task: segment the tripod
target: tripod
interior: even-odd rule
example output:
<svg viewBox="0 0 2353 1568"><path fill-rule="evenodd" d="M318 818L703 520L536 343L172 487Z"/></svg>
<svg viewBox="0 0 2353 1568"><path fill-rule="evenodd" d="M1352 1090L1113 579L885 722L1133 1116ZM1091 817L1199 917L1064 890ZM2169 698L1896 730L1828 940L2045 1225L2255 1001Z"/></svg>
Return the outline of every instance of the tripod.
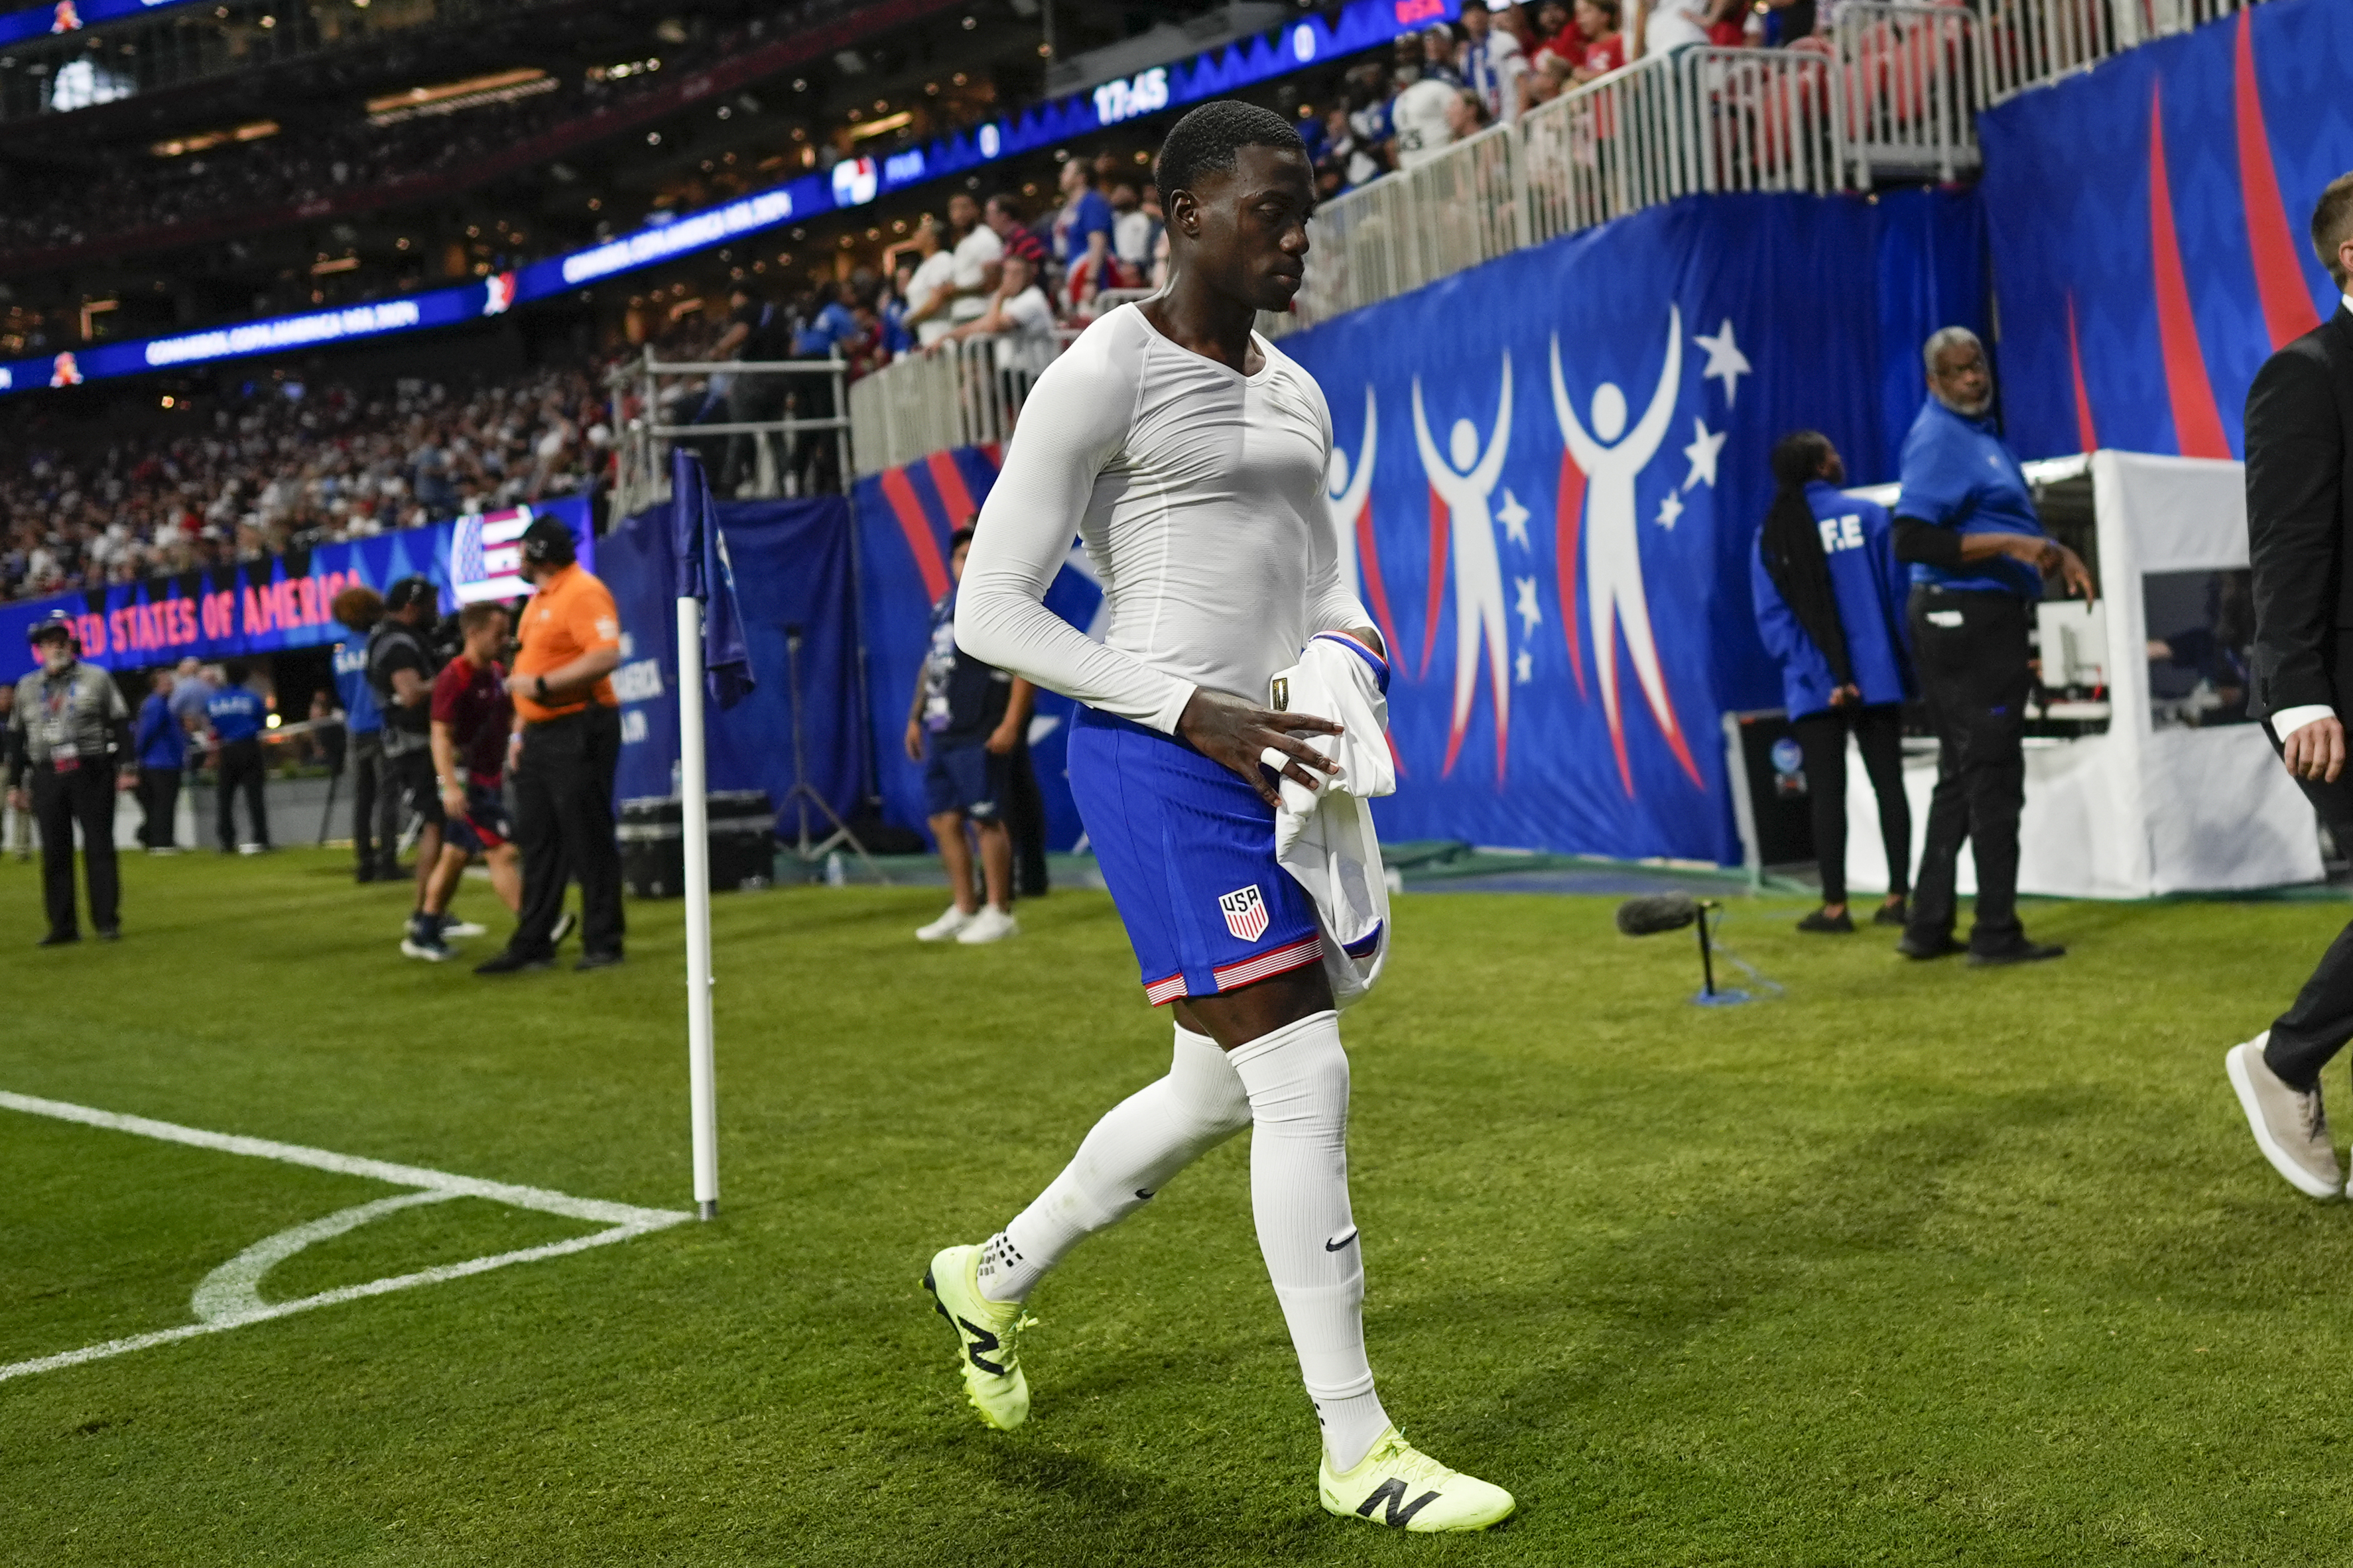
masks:
<svg viewBox="0 0 2353 1568"><path fill-rule="evenodd" d="M798 659L804 638L802 627L795 624L785 626L787 657L788 699L790 712L794 784L778 805L779 820L788 805L796 812L797 829L794 850L804 863L814 863L843 846L854 853L877 882L888 881L850 828L818 791L808 782L806 764ZM832 826L833 832L820 841L811 842L810 808L812 805Z"/></svg>

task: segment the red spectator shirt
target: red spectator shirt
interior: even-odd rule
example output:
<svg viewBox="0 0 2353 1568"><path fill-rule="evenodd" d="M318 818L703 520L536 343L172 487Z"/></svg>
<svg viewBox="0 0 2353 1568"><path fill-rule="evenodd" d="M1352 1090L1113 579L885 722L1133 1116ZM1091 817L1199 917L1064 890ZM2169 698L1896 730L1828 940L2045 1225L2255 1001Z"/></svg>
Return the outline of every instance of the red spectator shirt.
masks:
<svg viewBox="0 0 2353 1568"><path fill-rule="evenodd" d="M1612 33L1587 44L1581 63L1584 68L1597 72L1606 72L1621 68L1627 64L1623 33Z"/></svg>
<svg viewBox="0 0 2353 1568"><path fill-rule="evenodd" d="M475 783L495 789L502 773L513 711L507 691L504 668L494 661L485 667L476 667L461 653L446 665L433 682L431 721L449 726L455 749Z"/></svg>

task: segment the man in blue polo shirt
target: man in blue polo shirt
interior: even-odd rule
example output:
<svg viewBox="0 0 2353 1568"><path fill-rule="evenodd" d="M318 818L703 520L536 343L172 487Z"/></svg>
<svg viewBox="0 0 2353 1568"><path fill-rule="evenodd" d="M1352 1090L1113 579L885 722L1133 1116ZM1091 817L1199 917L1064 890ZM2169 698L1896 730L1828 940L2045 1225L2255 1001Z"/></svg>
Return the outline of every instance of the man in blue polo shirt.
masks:
<svg viewBox="0 0 2353 1568"><path fill-rule="evenodd" d="M242 847L248 853L265 852L270 847L264 794L265 774L259 737L265 724L265 706L260 697L245 684L250 670L244 661L233 659L224 665L225 683L207 700L206 713L216 752L216 829L218 851L227 855ZM244 791L254 837L249 844L240 847L236 837L233 804L235 794Z"/></svg>
<svg viewBox="0 0 2353 1568"><path fill-rule="evenodd" d="M396 879L399 817L404 797L387 778L383 735L383 717L368 677L368 637L385 615L385 601L374 589L356 584L337 595L332 607L336 619L357 635L357 641L334 645L333 668L336 692L345 715L347 768L352 783L351 824L355 859L355 880Z"/></svg>
<svg viewBox="0 0 2353 1568"><path fill-rule="evenodd" d="M1975 919L1968 948L1971 965L1998 965L2059 958L2063 947L2028 941L2014 910L2023 784L2022 723L2031 686L2027 630L2047 572L2090 600L2095 590L2082 559L2044 533L2018 460L1998 436L1990 415L1994 384L1981 342L1966 328L1947 327L1930 337L1925 349L1930 395L1904 442L1894 530L1897 557L1912 564L1908 616L1917 673L1940 743L1939 767L1902 952L1918 960L1961 951L1954 940L1957 854L1965 838L1972 847L1978 879Z"/></svg>
<svg viewBox="0 0 2353 1568"><path fill-rule="evenodd" d="M134 722L133 745L138 769L137 794L144 816L138 837L151 855L176 854L175 813L185 760L187 734L171 708L177 677L168 668L151 672L151 692L140 707Z"/></svg>

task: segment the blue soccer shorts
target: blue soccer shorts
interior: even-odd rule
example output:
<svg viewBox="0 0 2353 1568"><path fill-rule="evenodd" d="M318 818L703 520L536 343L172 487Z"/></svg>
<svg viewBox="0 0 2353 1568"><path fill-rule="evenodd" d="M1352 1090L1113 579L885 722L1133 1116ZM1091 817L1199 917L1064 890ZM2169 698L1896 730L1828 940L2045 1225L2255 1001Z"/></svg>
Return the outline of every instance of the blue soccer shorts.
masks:
<svg viewBox="0 0 2353 1568"><path fill-rule="evenodd" d="M1275 861L1272 811L1244 781L1176 738L1082 706L1074 711L1068 746L1068 772L1075 805L1138 960L1146 996L1154 1005L1238 988L1321 960L1323 942L1314 904L1299 883Z"/></svg>
<svg viewBox="0 0 2353 1568"><path fill-rule="evenodd" d="M958 811L977 824L998 821L1009 775L1010 757L991 752L980 738L944 742L936 735L929 737L923 777L927 815L935 816Z"/></svg>
<svg viewBox="0 0 2353 1568"><path fill-rule="evenodd" d="M472 775L467 786L465 814L445 821L445 842L471 855L487 853L512 841L513 835L501 791L494 782L487 783L479 775Z"/></svg>

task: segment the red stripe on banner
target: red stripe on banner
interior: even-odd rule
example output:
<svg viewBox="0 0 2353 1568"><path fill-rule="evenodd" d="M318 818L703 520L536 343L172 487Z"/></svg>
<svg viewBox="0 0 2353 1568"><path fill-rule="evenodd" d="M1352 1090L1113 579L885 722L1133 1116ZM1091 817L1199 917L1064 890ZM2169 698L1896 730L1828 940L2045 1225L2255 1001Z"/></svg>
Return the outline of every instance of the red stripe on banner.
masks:
<svg viewBox="0 0 2353 1568"><path fill-rule="evenodd" d="M2241 13L2236 39L2235 100L2238 155L2247 235L2258 291L2274 347L2277 349L2321 324L2310 298L2281 199L2262 105L2252 40L2252 12Z"/></svg>
<svg viewBox="0 0 2353 1568"><path fill-rule="evenodd" d="M1419 672L1419 676L1426 676L1433 651L1440 616L1447 570L1451 514L1432 486L1430 489L1431 548L1424 648Z"/></svg>
<svg viewBox="0 0 2353 1568"><path fill-rule="evenodd" d="M1664 710L1660 716L1662 720L1665 738L1672 752L1694 784L1704 792L1704 782L1681 731L1670 696L1664 699ZM1663 689L1664 675L1662 670L1661 677Z"/></svg>
<svg viewBox="0 0 2353 1568"><path fill-rule="evenodd" d="M2071 289L2066 297L2068 335L2080 447L2082 451L2090 453L2098 450L2095 426L2084 370L2073 294Z"/></svg>
<svg viewBox="0 0 2353 1568"><path fill-rule="evenodd" d="M1441 778L1450 777L1457 760L1461 744L1467 733L1471 712L1466 710L1460 718L1450 722L1447 748L1441 767Z"/></svg>
<svg viewBox="0 0 2353 1568"><path fill-rule="evenodd" d="M1384 742L1388 749L1397 776L1401 780L1407 776L1408 771L1404 761L1392 735L1385 731L1383 734Z"/></svg>
<svg viewBox="0 0 2353 1568"><path fill-rule="evenodd" d="M2170 193L2163 132L2160 89L2153 90L2149 158L2152 260L2162 355L2180 456L2225 459L2232 457L2207 374L2179 251Z"/></svg>
<svg viewBox="0 0 2353 1568"><path fill-rule="evenodd" d="M902 529L930 600L935 603L949 591L949 575L932 529L903 468L890 468L879 475L881 490Z"/></svg>
<svg viewBox="0 0 2353 1568"><path fill-rule="evenodd" d="M1391 661L1401 663L1399 645L1397 638L1373 531L1371 500L1368 496L1355 521L1359 563L1377 624L1384 640L1384 650Z"/></svg>
<svg viewBox="0 0 2353 1568"><path fill-rule="evenodd" d="M1582 509L1587 479L1571 457L1564 450L1556 501L1556 564L1560 598L1561 625L1578 694L1585 697L1586 685L1578 631L1581 605L1577 595Z"/></svg>
<svg viewBox="0 0 2353 1568"><path fill-rule="evenodd" d="M961 527L976 517L978 510L951 451L932 453L925 460L926 468L942 500L951 531Z"/></svg>

